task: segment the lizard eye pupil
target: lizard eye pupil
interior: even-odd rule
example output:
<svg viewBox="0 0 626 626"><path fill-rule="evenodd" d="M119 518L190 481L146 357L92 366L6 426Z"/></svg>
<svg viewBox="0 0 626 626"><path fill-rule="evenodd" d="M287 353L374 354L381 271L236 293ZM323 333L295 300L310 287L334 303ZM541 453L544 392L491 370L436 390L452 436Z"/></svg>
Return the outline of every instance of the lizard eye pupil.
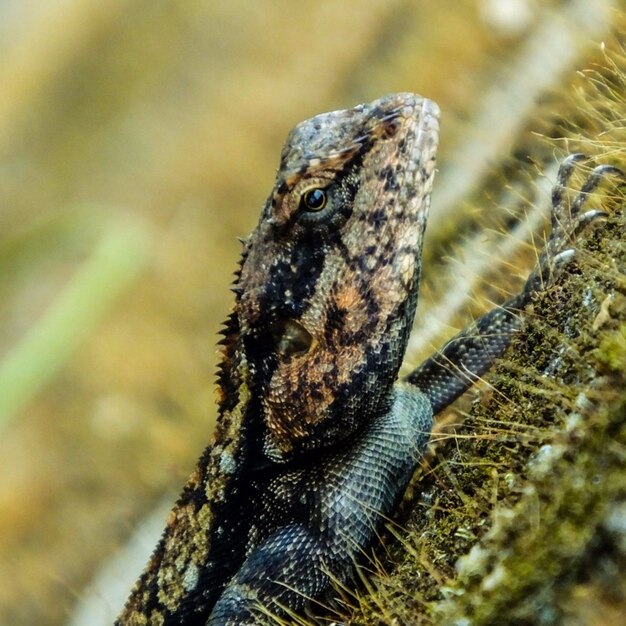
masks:
<svg viewBox="0 0 626 626"><path fill-rule="evenodd" d="M306 211L317 212L321 210L326 206L327 200L327 194L325 190L320 188L312 188L304 192L301 198L301 205Z"/></svg>

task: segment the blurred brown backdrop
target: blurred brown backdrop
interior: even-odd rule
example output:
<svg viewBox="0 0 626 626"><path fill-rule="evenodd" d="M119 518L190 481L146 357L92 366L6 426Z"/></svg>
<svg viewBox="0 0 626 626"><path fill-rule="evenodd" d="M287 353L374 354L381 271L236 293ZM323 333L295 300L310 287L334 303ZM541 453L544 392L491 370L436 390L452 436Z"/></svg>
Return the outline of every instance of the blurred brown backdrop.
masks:
<svg viewBox="0 0 626 626"><path fill-rule="evenodd" d="M420 2L405 0L290 1L96 0L6 0L0 3L0 398L0 624L62 624L101 560L121 545L162 492L181 486L209 437L214 417L213 388L216 332L230 307L229 285L239 251L236 236L249 233L271 184L281 144L291 125L320 111L346 107L394 91L415 91L438 101L444 111L440 165L443 169L488 84L507 77L506 64L549 10L567 10L568 3L509 2L509 14L495 14L495 3L475 0Z"/></svg>

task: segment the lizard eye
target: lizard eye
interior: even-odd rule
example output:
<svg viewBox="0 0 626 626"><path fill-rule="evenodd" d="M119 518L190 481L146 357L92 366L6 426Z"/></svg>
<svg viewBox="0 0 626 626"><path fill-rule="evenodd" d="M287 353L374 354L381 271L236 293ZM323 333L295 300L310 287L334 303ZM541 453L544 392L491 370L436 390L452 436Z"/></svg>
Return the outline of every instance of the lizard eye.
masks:
<svg viewBox="0 0 626 626"><path fill-rule="evenodd" d="M305 211L310 212L319 212L326 206L328 198L326 190L318 187L314 187L306 190L302 193L300 200L300 208Z"/></svg>

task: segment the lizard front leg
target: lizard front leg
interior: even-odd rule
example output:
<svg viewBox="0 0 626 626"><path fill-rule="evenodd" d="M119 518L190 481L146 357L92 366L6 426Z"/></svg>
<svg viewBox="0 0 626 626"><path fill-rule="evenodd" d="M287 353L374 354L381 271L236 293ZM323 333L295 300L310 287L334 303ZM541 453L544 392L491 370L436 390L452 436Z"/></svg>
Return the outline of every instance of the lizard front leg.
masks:
<svg viewBox="0 0 626 626"><path fill-rule="evenodd" d="M587 158L581 154L572 154L562 162L557 177L557 181L552 190L551 233L534 269L520 292L501 305L485 313L472 324L446 343L440 351L425 361L404 379L415 386L429 398L435 415L461 395L488 370L507 348L512 338L520 329L523 319L523 310L532 301L533 296L551 284L559 270L573 257L574 251L571 247L579 233L592 221L605 214L596 210L583 211L588 197L608 175L624 176L620 169L607 165L600 165L594 169L570 203L566 191L577 163Z"/></svg>
<svg viewBox="0 0 626 626"><path fill-rule="evenodd" d="M250 504L251 508L265 511L267 516L260 521L259 527L274 529L254 547L217 602L207 624L211 626L237 626L262 623L263 615L285 616L291 614L302 614L308 605L313 611L326 598L335 581L346 582L363 550L373 542L376 531L391 513L404 492L419 459L427 446L432 426L432 412L426 396L403 385L396 385L389 409L375 418L369 428L358 435L352 445L322 455L288 472L273 473L256 485L258 497Z"/></svg>

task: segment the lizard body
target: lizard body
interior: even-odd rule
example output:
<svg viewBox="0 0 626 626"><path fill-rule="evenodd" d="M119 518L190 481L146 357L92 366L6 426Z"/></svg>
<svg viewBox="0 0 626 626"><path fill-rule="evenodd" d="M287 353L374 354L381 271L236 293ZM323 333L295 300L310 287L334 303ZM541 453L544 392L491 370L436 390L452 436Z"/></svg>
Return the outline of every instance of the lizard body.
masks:
<svg viewBox="0 0 626 626"><path fill-rule="evenodd" d="M371 544L378 529L400 499L428 441L434 415L466 390L501 354L520 325L520 310L543 285L574 229L570 222L553 221L553 236L521 293L482 317L401 382L397 378L417 304L422 240L428 212L438 138L438 109L435 103L412 94L392 94L366 105L316 116L294 127L283 149L275 186L264 207L259 224L245 245L235 285L236 305L223 330L222 359L218 375L219 415L213 443L206 449L169 518L161 540L117 621L116 625L235 625L260 623L263 608L275 615L301 614L332 589L332 579L346 581L360 552ZM563 165L553 199L556 216L563 217L563 190L577 157Z"/></svg>

